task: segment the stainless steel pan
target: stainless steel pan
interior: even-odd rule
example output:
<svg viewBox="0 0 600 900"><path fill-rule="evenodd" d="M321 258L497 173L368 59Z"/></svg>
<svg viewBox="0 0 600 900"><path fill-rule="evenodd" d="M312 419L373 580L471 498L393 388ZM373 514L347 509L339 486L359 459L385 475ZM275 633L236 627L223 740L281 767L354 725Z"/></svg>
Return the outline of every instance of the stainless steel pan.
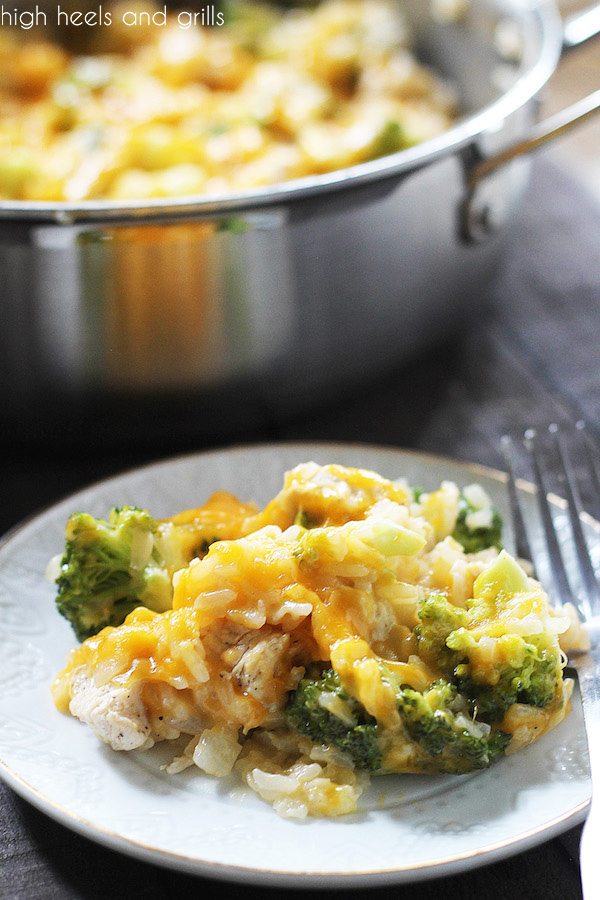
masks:
<svg viewBox="0 0 600 900"><path fill-rule="evenodd" d="M457 84L467 114L449 132L420 146L350 169L219 199L188 198L141 203L87 202L80 205L0 202L0 373L4 386L4 420L32 424L34 434L77 436L82 415L93 413L99 432L155 433L184 428L196 433L222 432L255 422L262 423L354 384L415 352L476 305L482 288L496 266L527 179L526 153L600 108L600 91L550 122L536 125L539 95L555 69L564 48L575 46L600 31L600 5L562 25L554 3L543 0L476 0L458 22L437 22L427 0L409 0L404 4L420 54Z"/></svg>

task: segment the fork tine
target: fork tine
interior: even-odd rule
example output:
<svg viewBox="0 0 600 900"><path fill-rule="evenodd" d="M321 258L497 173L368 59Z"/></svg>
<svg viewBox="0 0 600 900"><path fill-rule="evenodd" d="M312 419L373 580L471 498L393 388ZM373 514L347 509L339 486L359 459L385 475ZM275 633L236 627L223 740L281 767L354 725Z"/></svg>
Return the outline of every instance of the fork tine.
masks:
<svg viewBox="0 0 600 900"><path fill-rule="evenodd" d="M514 460L514 448L513 443L509 435L504 435L501 439L501 448L505 462L508 475L508 491L517 557L534 562L518 498Z"/></svg>
<svg viewBox="0 0 600 900"><path fill-rule="evenodd" d="M593 489L594 494L592 511L596 519L600 521L600 472L597 460L597 451L594 447L589 433L584 422L579 420L576 425L577 430L583 435L583 442L587 456L590 479Z"/></svg>
<svg viewBox="0 0 600 900"><path fill-rule="evenodd" d="M586 618L591 618L595 610L600 609L600 592L593 567L590 560L589 551L582 528L580 516L583 511L580 494L568 451L556 425L549 429L554 438L565 477L565 491L568 504L569 517L577 554L577 559L581 576L587 595L582 604Z"/></svg>
<svg viewBox="0 0 600 900"><path fill-rule="evenodd" d="M534 430L528 430L524 437L524 443L531 460L536 488L536 493L539 511L541 516L550 565L561 603L572 602L582 618L584 614L578 599L571 590L560 551L548 498L545 473L540 462L540 457L535 446L537 436Z"/></svg>

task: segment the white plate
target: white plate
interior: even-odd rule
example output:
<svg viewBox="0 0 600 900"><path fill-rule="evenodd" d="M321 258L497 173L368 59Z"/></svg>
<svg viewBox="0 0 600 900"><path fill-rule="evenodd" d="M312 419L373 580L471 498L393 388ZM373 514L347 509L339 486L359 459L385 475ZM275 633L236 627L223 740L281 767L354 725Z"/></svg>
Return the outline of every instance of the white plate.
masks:
<svg viewBox="0 0 600 900"><path fill-rule="evenodd" d="M478 479L506 514L505 486L499 473L438 458L369 446L322 444L284 444L241 448L180 458L132 471L84 490L15 530L0 548L0 773L10 786L44 812L95 841L149 861L222 879L296 886L360 885L405 882L457 872L519 852L579 823L584 817L591 790L580 701L576 695L572 714L536 744L474 776L391 776L375 778L360 815L331 820L286 821L247 789L191 771L168 777L159 765L173 756L173 748L161 745L145 753L115 753L99 743L86 727L54 710L49 691L50 681L75 643L69 625L54 611L53 586L43 579L47 559L61 550L66 517L77 508L104 516L111 505L134 504L148 507L159 517L202 502L219 487L262 504L279 490L284 470L309 459L371 468L389 477L407 476L412 483L432 488L445 478L464 485ZM591 519L584 524L600 557L600 540L597 525ZM522 495L528 519L535 521L534 499L524 486ZM569 526L559 500L554 509L566 542Z"/></svg>

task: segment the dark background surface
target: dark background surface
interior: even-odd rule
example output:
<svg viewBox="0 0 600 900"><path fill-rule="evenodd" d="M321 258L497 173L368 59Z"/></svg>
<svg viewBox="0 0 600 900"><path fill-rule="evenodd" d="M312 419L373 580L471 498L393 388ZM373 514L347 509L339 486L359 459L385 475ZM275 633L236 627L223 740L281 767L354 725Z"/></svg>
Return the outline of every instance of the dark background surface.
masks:
<svg viewBox="0 0 600 900"><path fill-rule="evenodd" d="M501 435L558 422L568 429L583 418L597 437L600 424L600 210L563 172L537 163L520 224L515 228L503 268L481 303L480 315L457 328L457 335L375 384L365 385L361 392L293 421L235 435L228 443L292 440L364 441L423 450L503 468L497 444ZM298 896L302 892L226 885L159 869L98 847L43 816L0 783L0 899L33 900L114 897L147 898L209 896L220 897L243 891L247 896ZM188 437L174 436L170 445L101 446L91 438L88 449L49 449L21 440L17 428L2 436L4 463L0 532L4 532L35 511L92 481L153 459L222 445L218 437L200 446ZM508 897L573 900L581 896L577 864L579 827L554 840L506 861L454 877L400 888L352 891L352 895L387 898L402 893L404 900L426 900L443 894L449 900L504 900Z"/></svg>

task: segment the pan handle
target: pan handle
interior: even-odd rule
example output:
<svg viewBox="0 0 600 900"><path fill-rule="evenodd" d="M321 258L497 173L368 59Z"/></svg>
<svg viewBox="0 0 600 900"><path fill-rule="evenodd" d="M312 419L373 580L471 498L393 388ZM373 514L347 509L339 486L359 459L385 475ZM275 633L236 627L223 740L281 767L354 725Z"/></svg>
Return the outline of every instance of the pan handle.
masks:
<svg viewBox="0 0 600 900"><path fill-rule="evenodd" d="M477 202L480 185L488 176L514 159L527 155L561 136L600 112L600 88L566 108L533 126L526 137L505 148L498 153L480 160L469 167L466 179L467 192L461 207L460 228L463 239L471 243L478 243L497 230L490 208L486 203ZM563 45L566 50L577 47L600 34L600 2L567 18L564 24Z"/></svg>
<svg viewBox="0 0 600 900"><path fill-rule="evenodd" d="M526 138L511 145L500 152L475 164L468 175L468 185L470 190L474 190L480 180L505 164L516 158L533 152L539 148L573 129L600 111L600 89L564 109L532 127Z"/></svg>

